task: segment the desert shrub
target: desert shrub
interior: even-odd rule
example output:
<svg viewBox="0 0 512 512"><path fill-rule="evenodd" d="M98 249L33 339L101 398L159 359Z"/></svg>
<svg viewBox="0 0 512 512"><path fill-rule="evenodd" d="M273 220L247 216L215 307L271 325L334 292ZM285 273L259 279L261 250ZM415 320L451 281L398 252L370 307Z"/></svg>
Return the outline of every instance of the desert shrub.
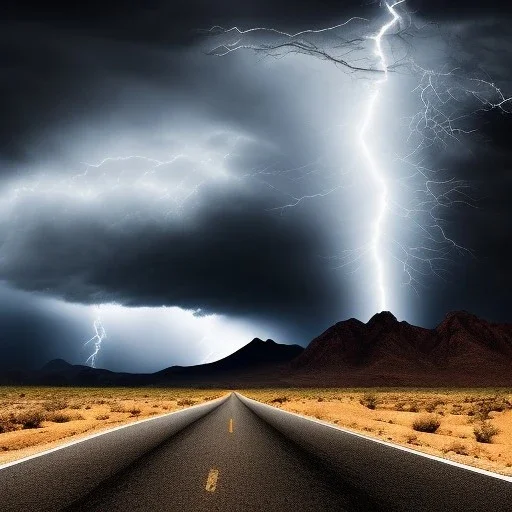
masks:
<svg viewBox="0 0 512 512"><path fill-rule="evenodd" d="M434 399L427 403L425 407L425 410L430 413L433 413L438 406L445 405L445 401L440 399Z"/></svg>
<svg viewBox="0 0 512 512"><path fill-rule="evenodd" d="M32 411L27 411L21 414L15 418L15 422L21 425L23 429L27 429L40 428L45 420L45 413L41 410L30 410Z"/></svg>
<svg viewBox="0 0 512 512"><path fill-rule="evenodd" d="M426 415L415 419L412 425L413 430L421 432L432 433L436 432L440 426L440 421L436 416L432 415Z"/></svg>
<svg viewBox="0 0 512 512"><path fill-rule="evenodd" d="M56 411L55 412L47 414L46 416L46 420L49 421L56 423L64 423L68 422L72 420L72 417L68 414Z"/></svg>
<svg viewBox="0 0 512 512"><path fill-rule="evenodd" d="M276 397L271 400L270 399L270 403L277 403L281 404L289 401L289 398L286 396L280 396Z"/></svg>
<svg viewBox="0 0 512 512"><path fill-rule="evenodd" d="M107 414L102 414L97 416L96 415L96 420L105 420L109 419L109 415Z"/></svg>
<svg viewBox="0 0 512 512"><path fill-rule="evenodd" d="M413 412L416 413L420 411L420 408L418 402L414 401L409 406L409 412Z"/></svg>
<svg viewBox="0 0 512 512"><path fill-rule="evenodd" d="M360 400L360 404L372 410L376 409L377 406L379 401L376 395L372 393L365 393L361 399Z"/></svg>
<svg viewBox="0 0 512 512"><path fill-rule="evenodd" d="M4 417L0 417L0 434L8 432L17 430L17 426L13 418L9 416L2 416Z"/></svg>
<svg viewBox="0 0 512 512"><path fill-rule="evenodd" d="M412 434L410 434L406 436L406 442L409 444L420 446L421 444L416 435Z"/></svg>
<svg viewBox="0 0 512 512"><path fill-rule="evenodd" d="M53 400L46 402L43 406L44 409L49 412L57 411L65 409L68 407L68 403L66 401L62 400Z"/></svg>
<svg viewBox="0 0 512 512"><path fill-rule="evenodd" d="M137 416L141 414L141 409L139 408L134 407L128 411L132 416Z"/></svg>
<svg viewBox="0 0 512 512"><path fill-rule="evenodd" d="M191 406L196 404L196 401L189 398L178 399L177 404L179 406Z"/></svg>
<svg viewBox="0 0 512 512"><path fill-rule="evenodd" d="M115 413L123 413L127 412L123 405L120 404L116 402L115 402L110 405L110 412Z"/></svg>
<svg viewBox="0 0 512 512"><path fill-rule="evenodd" d="M499 433L499 430L488 422L483 421L480 425L476 426L473 431L477 442L484 443L492 443L493 437Z"/></svg>
<svg viewBox="0 0 512 512"><path fill-rule="evenodd" d="M454 442L447 446L443 448L442 452L447 453L451 451L457 454L462 455L469 455L469 453L468 449L464 444L457 441L454 441Z"/></svg>
<svg viewBox="0 0 512 512"><path fill-rule="evenodd" d="M436 407L435 403L434 402L430 402L425 406L425 410L429 413L433 413L435 411Z"/></svg>
<svg viewBox="0 0 512 512"><path fill-rule="evenodd" d="M487 403L482 401L477 403L473 406L472 412L476 419L483 421L487 420L489 418L489 414L491 410L490 404Z"/></svg>
<svg viewBox="0 0 512 512"><path fill-rule="evenodd" d="M477 420L483 421L488 420L490 412L494 411L499 412L512 408L512 406L506 398L502 397L495 396L480 401L474 404L472 411L472 416L473 414Z"/></svg>
<svg viewBox="0 0 512 512"><path fill-rule="evenodd" d="M492 411L501 412L512 408L512 404L503 396L495 396L490 398L487 402L487 406L491 412Z"/></svg>
<svg viewBox="0 0 512 512"><path fill-rule="evenodd" d="M395 410L398 411L404 411L406 403L402 401L400 401L395 404Z"/></svg>

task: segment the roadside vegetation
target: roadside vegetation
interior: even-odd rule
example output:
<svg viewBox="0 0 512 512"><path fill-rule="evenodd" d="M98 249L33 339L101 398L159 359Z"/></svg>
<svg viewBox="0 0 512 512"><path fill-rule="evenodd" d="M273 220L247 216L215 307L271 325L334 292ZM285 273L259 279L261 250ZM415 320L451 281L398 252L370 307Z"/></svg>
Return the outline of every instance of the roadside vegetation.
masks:
<svg viewBox="0 0 512 512"><path fill-rule="evenodd" d="M41 387L0 387L0 464L24 457L108 428L171 412L218 398L227 392L218 390L137 388L63 388Z"/></svg>
<svg viewBox="0 0 512 512"><path fill-rule="evenodd" d="M465 389L455 390L374 388L370 389L280 389L240 390L244 395L282 409L336 424L341 427L420 451L512 476L512 389ZM228 391L197 389L8 387L0 387L0 464L30 455L105 429L171 412L220 397Z"/></svg>
<svg viewBox="0 0 512 512"><path fill-rule="evenodd" d="M384 388L362 389L282 389L241 390L244 395L282 409L336 424L343 428L431 454L508 475L512 475L512 389L398 389Z"/></svg>

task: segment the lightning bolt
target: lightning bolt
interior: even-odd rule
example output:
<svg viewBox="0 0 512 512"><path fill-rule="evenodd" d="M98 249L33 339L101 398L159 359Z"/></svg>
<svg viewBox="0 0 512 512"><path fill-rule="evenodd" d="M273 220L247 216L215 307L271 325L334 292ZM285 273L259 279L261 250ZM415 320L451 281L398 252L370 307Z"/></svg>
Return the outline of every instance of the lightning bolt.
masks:
<svg viewBox="0 0 512 512"><path fill-rule="evenodd" d="M406 0L385 4L390 19L378 28L368 28L363 18L352 18L343 23L323 29L291 33L269 28L248 29L213 27L207 33L232 39L216 46L210 53L220 57L248 48L260 55L279 58L292 53L307 55L329 62L342 71L372 79L369 97L365 96L361 122L354 131L366 173L374 187L375 211L372 219L370 241L362 246L332 258L343 261L340 266L359 264L363 260L370 261L377 292L377 306L381 311L389 308L389 260L394 259L402 265L407 284L415 290L421 279L432 275L443 278L447 275L445 264L470 251L451 237L443 219L445 209L458 205L473 206L474 201L468 183L445 176L426 162L430 148L447 148L449 144L462 144L474 131L469 120L475 113L496 109L510 113L512 102L493 81L477 73L472 76L458 68L433 70L420 66L410 56L412 45L406 41L417 28L404 8ZM282 212L299 207L308 200L320 200L339 191L341 170L324 165L321 158L302 166L284 170L280 163L232 174L228 159L237 155L238 142L247 135L228 133L230 142L220 153L207 144L182 144L184 151L164 160L139 155L109 156L96 163L85 163L85 171L57 181L38 176L12 190L14 200L33 194L54 195L59 201L61 194L73 199L108 201L107 193L122 187L145 193L142 200L116 213L123 221L139 214L138 208L146 208L153 219L155 212L149 207L157 202L165 220L179 214L204 185L216 179L253 180L286 197L287 204L270 209ZM408 174L398 179L392 177L389 164L372 143L383 92L392 72L400 68L416 80L410 93L418 102L414 115L405 119L407 147L395 157ZM99 317L93 324L95 335L85 344L94 343L94 352L86 361L94 366L106 333ZM393 239L389 233L391 215L399 218L409 236L418 236L419 243ZM304 193L304 188L312 184L318 187L319 176L329 172L336 183ZM277 40L249 43L243 39L269 36ZM398 49L384 44L388 36L404 45ZM400 186L406 190L406 200L396 198ZM189 166L183 168L178 165L181 159L188 161Z"/></svg>
<svg viewBox="0 0 512 512"><path fill-rule="evenodd" d="M387 309L387 301L385 277L385 267L382 254L381 240L383 236L389 195L388 185L384 171L374 155L371 146L367 140L370 128L375 118L381 88L388 80L388 65L382 45L382 39L401 19L395 8L406 0L399 0L391 5L385 4L392 17L389 22L382 26L377 35L369 38L375 41L375 54L378 58L380 69L384 72L382 78L374 82L373 90L370 96L364 117L359 132L359 144L367 165L371 177L377 189L377 212L373 224L373 232L370 249L375 266L378 297L378 306L380 311Z"/></svg>
<svg viewBox="0 0 512 512"><path fill-rule="evenodd" d="M102 323L100 316L98 316L93 323L93 328L95 333L93 337L88 340L84 343L84 347L91 343L93 344L93 351L91 355L86 359L86 364L90 364L91 368L96 368L96 363L97 357L101 349L102 343L107 337L106 331Z"/></svg>
<svg viewBox="0 0 512 512"><path fill-rule="evenodd" d="M457 257L474 254L449 235L444 214L447 209L461 206L474 208L476 202L469 182L445 176L445 169L436 169L424 162L433 156L427 152L433 149L437 154L455 143L465 146L466 138L476 131L471 120L481 112L497 109L508 113L512 108L512 100L478 67L472 74L459 68L437 70L427 69L418 64L413 57L415 47L412 42L418 33L422 42L432 34L425 33L432 29L445 40L440 27L433 23L416 24L405 8L406 0L397 0L389 3L379 2L380 6L386 8L390 18L372 35L366 37L353 31L363 31L365 19L356 17L334 26L318 30L305 30L294 33L263 27L249 29L213 27L207 34L226 39L209 51L211 55L221 57L238 50L250 50L265 57L281 58L289 54L303 54L332 63L342 71L367 78L373 76L370 93L363 109L362 120L357 129L357 143L375 192L375 210L369 242L356 249L346 250L327 259L339 261L338 267L360 267L363 260L371 263L377 291L377 306L381 311L389 308L386 256L401 264L405 282L417 293L424 277L433 276L443 279L450 275L448 267ZM401 151L394 159L394 171L406 175L393 178L386 168L389 164L372 146L373 132L384 87L392 71L417 81L410 98L417 98L419 106L417 113L405 120L410 133L405 137L407 150ZM337 185L325 187L321 192L302 195L281 191L292 200L288 203L273 209L281 212L298 207L303 201L323 198L341 188ZM389 213L400 219L405 236L418 238L418 243L395 240L386 230ZM387 36L393 36L398 45L385 51L384 42ZM299 167L300 179L314 173L318 175L321 168L308 170L305 174ZM367 41L371 41L376 63L368 57ZM261 178L280 173L273 170L253 174ZM400 191L406 197L397 200Z"/></svg>

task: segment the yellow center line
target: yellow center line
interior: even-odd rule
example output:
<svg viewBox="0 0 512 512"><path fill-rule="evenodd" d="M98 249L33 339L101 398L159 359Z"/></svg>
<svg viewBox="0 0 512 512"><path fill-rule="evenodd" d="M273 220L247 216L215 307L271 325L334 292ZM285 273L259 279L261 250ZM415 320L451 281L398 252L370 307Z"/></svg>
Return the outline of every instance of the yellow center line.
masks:
<svg viewBox="0 0 512 512"><path fill-rule="evenodd" d="M229 424L229 425L228 429L229 433L233 433L233 419L230 419Z"/></svg>
<svg viewBox="0 0 512 512"><path fill-rule="evenodd" d="M205 488L207 492L215 492L216 489L219 472L217 469L211 469L209 472Z"/></svg>

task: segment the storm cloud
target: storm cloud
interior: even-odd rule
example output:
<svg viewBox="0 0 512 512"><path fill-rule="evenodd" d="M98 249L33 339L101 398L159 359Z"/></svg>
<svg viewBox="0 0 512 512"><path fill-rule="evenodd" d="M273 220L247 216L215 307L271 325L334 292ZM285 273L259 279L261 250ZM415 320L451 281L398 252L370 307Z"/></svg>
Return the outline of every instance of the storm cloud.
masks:
<svg viewBox="0 0 512 512"><path fill-rule="evenodd" d="M0 45L4 64L0 89L3 117L0 126L0 278L4 295L20 297L3 316L4 334L1 344L11 356L12 365L35 364L61 353L76 361L83 357L81 332L92 316L79 321L79 309L67 309L114 303L124 308L181 308L174 316L193 330L193 315L220 315L226 323L245 321L255 333L259 330L304 344L335 321L354 316L364 319L374 312L371 272L339 268L343 252L362 245L371 227L371 212L363 206L368 192L353 139L366 86L328 63L297 54L280 59L266 59L247 51L219 58L207 54L213 43L201 30L215 25L248 27L264 25L293 30L326 27L356 14L374 21L384 15L377 2L345 2L144 2L90 2L78 8L51 3L7 2L4 7ZM470 120L478 135L440 156L432 150L432 159L450 175L471 182L476 207L461 207L446 215L446 227L456 240L473 250L451 265L448 279L426 279L418 297L396 277L394 284L398 317L427 326L437 323L449 309L467 308L492 320L507 320L506 298L511 274L509 270L512 154L508 141L512 117L497 111L481 111ZM417 58L446 66L432 48L455 49L445 60L489 77L512 95L512 40L508 26L511 15L502 2L449 2L408 1L418 23L437 22L435 40L416 38ZM410 114L410 83L406 80L394 89L401 111L386 111L381 130L393 143L387 150L387 164L395 167L405 136L401 117ZM177 347L171 356L178 362L184 330L168 325L164 343ZM223 340L193 353L198 362L211 353L220 354ZM118 367L112 354L103 361L111 367L137 369L132 356ZM69 313L48 316L48 298ZM137 333L130 342L134 355L146 343ZM159 358L155 355L143 367L155 369ZM130 335L120 329L116 348ZM34 320L21 328L23 316ZM23 296L31 307L23 309ZM22 357L33 348L33 357Z"/></svg>

